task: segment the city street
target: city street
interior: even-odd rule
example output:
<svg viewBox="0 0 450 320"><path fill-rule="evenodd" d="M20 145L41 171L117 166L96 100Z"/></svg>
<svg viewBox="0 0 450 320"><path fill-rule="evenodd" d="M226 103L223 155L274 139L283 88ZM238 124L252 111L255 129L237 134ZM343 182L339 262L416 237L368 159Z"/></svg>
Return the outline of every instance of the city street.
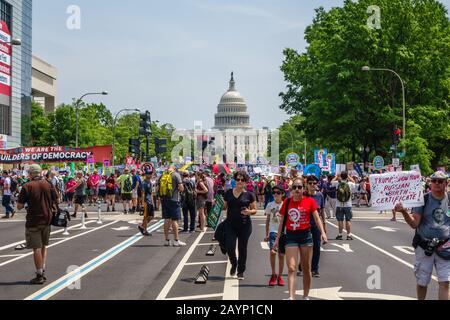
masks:
<svg viewBox="0 0 450 320"><path fill-rule="evenodd" d="M97 213L92 206L86 225L87 229L81 230L79 218L70 223L69 236L62 236L62 229L53 229L46 270L47 283L42 286L30 286L29 281L34 272L31 252L14 250L24 240L24 216L21 212L11 220L0 222L1 241L0 250L0 299L71 300L150 300L161 299L184 300L280 300L287 297L287 287L269 287L270 270L268 245L264 243L265 221L262 211L253 219L253 233L249 243L248 263L244 282L228 276L230 267L226 257L218 249L213 257L205 255L212 243L213 232L180 235L182 240L188 243L184 248L164 247L162 222L157 219L149 228L153 236L143 238L137 230L137 225L142 218L136 215L103 214L103 224L97 224ZM334 300L361 299L399 300L415 298L415 278L413 272L414 257L411 243L413 232L402 220L391 222L390 216L358 208L353 226L354 241L339 241L333 240L337 234L337 223L334 219L328 220L327 225L330 242L322 248L320 267L321 279L313 278L312 290L310 295L312 299ZM203 265L210 267L209 279L206 284L194 284L196 276ZM437 283L435 277L429 288L428 299L437 298ZM380 277L379 289L373 287L373 275L378 269ZM298 295L302 290L302 279L297 277Z"/></svg>

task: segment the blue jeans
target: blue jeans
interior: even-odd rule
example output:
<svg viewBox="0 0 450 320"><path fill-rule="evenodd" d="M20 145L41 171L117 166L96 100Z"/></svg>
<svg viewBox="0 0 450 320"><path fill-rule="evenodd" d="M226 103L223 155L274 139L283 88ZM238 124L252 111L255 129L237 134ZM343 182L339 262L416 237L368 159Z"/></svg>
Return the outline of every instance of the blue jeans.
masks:
<svg viewBox="0 0 450 320"><path fill-rule="evenodd" d="M189 206L187 205L182 208L184 221L184 231L189 231L187 230L194 231L195 231L196 209L195 205L193 205ZM189 222L189 217L190 219L190 225Z"/></svg>
<svg viewBox="0 0 450 320"><path fill-rule="evenodd" d="M312 272L319 272L319 266L320 256L321 250L320 252L321 246L321 234L320 230L316 225L312 225L311 227L311 231L313 239L313 247L312 268Z"/></svg>
<svg viewBox="0 0 450 320"><path fill-rule="evenodd" d="M5 208L6 212L6 216L9 217L10 213L12 213L14 211L11 205L11 196L9 195L3 195L2 200L2 204Z"/></svg>

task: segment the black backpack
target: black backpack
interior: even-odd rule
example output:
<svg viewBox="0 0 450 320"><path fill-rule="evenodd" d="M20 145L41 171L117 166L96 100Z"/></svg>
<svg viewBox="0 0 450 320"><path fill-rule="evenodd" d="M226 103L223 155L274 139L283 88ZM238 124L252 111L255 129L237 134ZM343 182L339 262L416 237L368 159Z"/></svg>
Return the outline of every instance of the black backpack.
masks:
<svg viewBox="0 0 450 320"><path fill-rule="evenodd" d="M187 181L183 183L184 187L183 200L183 204L189 206L193 206L195 203L195 189L192 182L191 181Z"/></svg>

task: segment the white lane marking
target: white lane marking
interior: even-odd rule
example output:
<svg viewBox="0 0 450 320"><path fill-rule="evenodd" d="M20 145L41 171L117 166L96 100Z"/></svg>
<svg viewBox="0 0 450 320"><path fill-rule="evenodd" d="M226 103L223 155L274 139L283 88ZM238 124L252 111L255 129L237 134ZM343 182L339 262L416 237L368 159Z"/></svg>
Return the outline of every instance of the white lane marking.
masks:
<svg viewBox="0 0 450 320"><path fill-rule="evenodd" d="M22 222L26 222L26 220L2 220L1 222L0 220L0 224L5 223L11 223Z"/></svg>
<svg viewBox="0 0 450 320"><path fill-rule="evenodd" d="M339 252L339 250L333 249L324 249L322 246L320 249L321 252Z"/></svg>
<svg viewBox="0 0 450 320"><path fill-rule="evenodd" d="M202 231L186 253L169 279L157 297L156 300L165 300L169 292L170 291L181 272L186 263L203 237L206 233Z"/></svg>
<svg viewBox="0 0 450 320"><path fill-rule="evenodd" d="M411 264L388 252L385 250L371 243L352 233L352 236L356 239L377 250L384 254L401 263L407 266L412 269L415 267ZM338 226L334 224L327 221L327 223L337 229L339 228ZM436 276L432 276L432 280L438 281L437 277Z"/></svg>
<svg viewBox="0 0 450 320"><path fill-rule="evenodd" d="M381 226L375 226L377 227L372 227L371 230L381 230L387 232L395 232L399 229L398 228L394 228Z"/></svg>
<svg viewBox="0 0 450 320"><path fill-rule="evenodd" d="M406 254L411 255L415 255L415 251L413 247L407 246L394 246L392 247Z"/></svg>
<svg viewBox="0 0 450 320"><path fill-rule="evenodd" d="M374 293L370 292L341 292L342 287L329 287L331 288L311 289L309 296L313 298L316 298L324 300L344 300L343 297L349 298L366 299L391 300L417 300L414 298L404 296L385 294ZM296 291L296 295L300 295L303 296L303 290Z"/></svg>
<svg viewBox="0 0 450 320"><path fill-rule="evenodd" d="M10 255L0 255L0 258L6 258L15 257L19 257L23 255L24 254L14 254Z"/></svg>
<svg viewBox="0 0 450 320"><path fill-rule="evenodd" d="M67 238L58 242L52 244L47 247L48 248L50 248L57 245L65 242L79 237L109 226L110 225L117 223L119 221L114 221L110 223L102 226L95 229L84 232L69 238ZM33 252L29 252L29 253L21 255L21 256L7 261L2 263L0 263L0 267L4 266L11 263L33 254Z"/></svg>
<svg viewBox="0 0 450 320"><path fill-rule="evenodd" d="M349 244L342 244L342 245L335 243L329 243L332 245L339 248L344 250L344 251L349 253L353 253L354 251L351 249Z"/></svg>
<svg viewBox="0 0 450 320"><path fill-rule="evenodd" d="M11 248L15 247L21 244L23 244L26 242L23 240L21 241L7 245L0 247L0 251L2 251ZM53 235L64 232L64 229L62 229L52 232L51 231L51 235ZM77 225L72 226L67 229L69 230L73 230L81 226L81 224L77 224ZM95 221L88 221L90 222L86 222L86 224L94 222Z"/></svg>
<svg viewBox="0 0 450 320"><path fill-rule="evenodd" d="M204 265L213 264L224 264L228 262L229 261L210 261L208 262L200 262L186 263L185 266Z"/></svg>
<svg viewBox="0 0 450 320"><path fill-rule="evenodd" d="M200 243L196 246L206 246L217 245L218 247L219 243L215 242L217 243Z"/></svg>
<svg viewBox="0 0 450 320"><path fill-rule="evenodd" d="M99 256L91 260L79 268L67 274L50 284L40 290L25 298L24 300L47 300L55 295L81 278L105 263L135 243L145 237L138 233L114 247L108 250ZM165 222L161 220L151 226L148 230L151 232L161 227Z"/></svg>
<svg viewBox="0 0 450 320"><path fill-rule="evenodd" d="M270 250L269 244L266 242L261 242L261 246L263 250Z"/></svg>
<svg viewBox="0 0 450 320"><path fill-rule="evenodd" d="M169 298L164 299L166 300L191 300L206 299L218 297L222 297L223 295L223 293L218 293L216 294L210 294L191 296L181 297Z"/></svg>
<svg viewBox="0 0 450 320"><path fill-rule="evenodd" d="M239 300L239 280L235 277L233 277L229 276L231 269L232 265L228 260L227 267L225 277L224 289L223 300L231 300L235 301Z"/></svg>
<svg viewBox="0 0 450 320"><path fill-rule="evenodd" d="M131 230L131 227L127 226L122 226L124 227L112 228L111 229L111 230L120 231L126 231Z"/></svg>

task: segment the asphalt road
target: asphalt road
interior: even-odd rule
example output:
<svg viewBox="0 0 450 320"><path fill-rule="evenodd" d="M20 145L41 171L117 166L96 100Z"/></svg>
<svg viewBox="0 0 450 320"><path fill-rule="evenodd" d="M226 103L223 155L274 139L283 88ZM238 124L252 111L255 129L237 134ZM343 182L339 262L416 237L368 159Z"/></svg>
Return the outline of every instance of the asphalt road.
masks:
<svg viewBox="0 0 450 320"><path fill-rule="evenodd" d="M87 229L80 229L80 219L71 221L68 236L63 236L61 229L53 229L46 270L47 282L44 286L32 286L28 284L34 273L31 250L13 250L24 240L24 214L19 212L13 220L0 221L0 300L38 299L61 300L145 300L166 299L187 300L200 299L220 300L279 300L288 297L287 287L268 287L270 275L269 252L267 244L263 243L265 218L261 211L253 220L253 233L249 242L247 270L243 282L228 276L230 267L226 257L218 249L213 257L205 256L214 237L211 230L205 233L181 234L181 239L189 245L183 248L163 247L162 221L157 218L149 228L152 237L141 237L136 227L142 218L137 215L106 214L102 216L103 224L97 224L96 208L92 207L86 225ZM401 220L394 222L389 221L390 216L362 209L354 210L353 232L355 241L336 241L337 225L336 220L328 220L327 225L330 243L323 247L320 265L321 278L313 278L311 295L312 299L415 299L415 278L413 272L414 257L411 246L413 231ZM207 284L193 284L202 265L211 267ZM429 300L437 298L437 281L432 279L428 295ZM297 277L298 295L302 291L302 279Z"/></svg>

